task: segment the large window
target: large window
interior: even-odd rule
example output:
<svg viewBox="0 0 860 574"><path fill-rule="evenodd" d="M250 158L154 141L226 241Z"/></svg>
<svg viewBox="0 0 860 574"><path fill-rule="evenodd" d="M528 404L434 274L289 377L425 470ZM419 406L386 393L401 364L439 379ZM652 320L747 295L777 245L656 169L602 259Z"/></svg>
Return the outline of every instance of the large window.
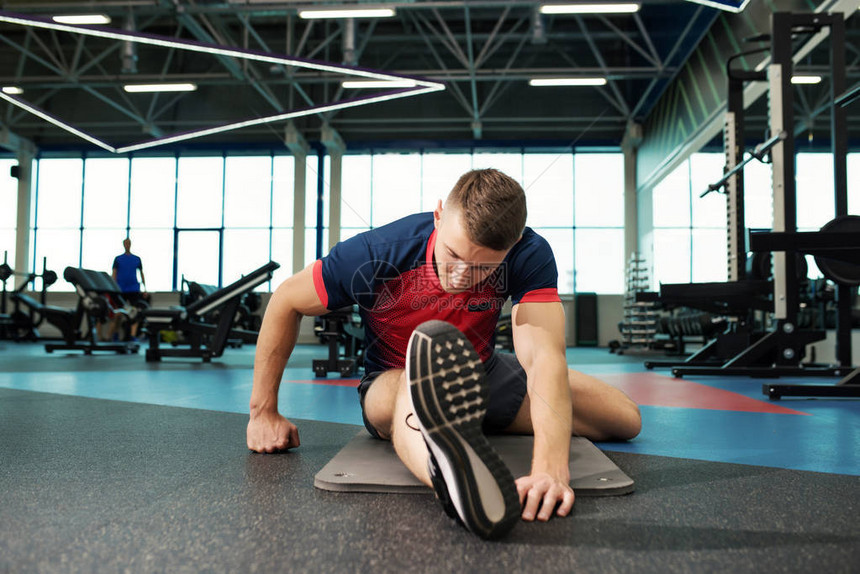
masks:
<svg viewBox="0 0 860 574"><path fill-rule="evenodd" d="M322 199L322 227L321 254L325 255L328 251L329 212L330 182L329 178L330 172L330 158L326 156L323 163L323 172L319 172L319 155L307 155L306 176L305 227L305 252L304 259L305 265L317 259L317 229L319 206L319 200ZM320 178L322 182L321 197L320 196Z"/></svg>
<svg viewBox="0 0 860 574"><path fill-rule="evenodd" d="M179 289L181 277L204 283L224 286L273 259L282 265L274 280L282 280L292 272L293 186L293 157L268 155L185 157L143 156L130 158L43 158L36 162L36 188L32 230L36 267L41 269L41 257L47 257L48 267L61 273L66 266L80 266L110 272L114 257L122 252L122 241L128 236L132 241L132 251L142 258L147 290L160 291ZM53 288L67 291L71 286L60 280ZM308 178L316 185L316 172ZM14 244L14 218L10 233ZM6 228L0 227L1 239Z"/></svg>
<svg viewBox="0 0 860 574"><path fill-rule="evenodd" d="M341 186L341 241L371 228L371 190L373 178L371 167L373 163L370 155L345 155L342 161L342 171L343 175Z"/></svg>
<svg viewBox="0 0 860 574"><path fill-rule="evenodd" d="M128 189L130 173L130 161L126 158L96 158L87 160L84 164L83 211L81 254L81 266L90 269L110 271L114 257L123 251L122 242L127 235L129 196Z"/></svg>
<svg viewBox="0 0 860 574"><path fill-rule="evenodd" d="M849 214L860 214L860 153L848 154L847 161L848 198L848 208Z"/></svg>
<svg viewBox="0 0 860 574"><path fill-rule="evenodd" d="M49 269L55 270L61 277L66 266L80 267L81 257L81 232L83 173L84 162L80 159L43 159L39 161L38 180L35 207L35 222L36 220L34 258L37 263L34 267L40 269L44 260ZM71 288L63 281L58 281L53 288L67 290Z"/></svg>
<svg viewBox="0 0 860 574"><path fill-rule="evenodd" d="M575 184L574 188L575 240L575 278L577 291L605 293L621 293L624 289L624 263L626 259L624 247L624 170L622 154L576 154L574 158Z"/></svg>
<svg viewBox="0 0 860 574"><path fill-rule="evenodd" d="M460 176L472 168L472 156L468 153L425 153L422 157L421 192L421 212L434 211L440 201L444 202L449 192L453 188Z"/></svg>
<svg viewBox="0 0 860 574"><path fill-rule="evenodd" d="M164 291L173 289L174 237L176 194L177 162L176 157L136 157L131 160L130 206L129 211L129 236L132 241L132 251L141 257L148 290Z"/></svg>
<svg viewBox="0 0 860 574"><path fill-rule="evenodd" d="M4 206L0 211L0 264L5 256L10 266L15 268L16 244L17 208L18 180L10 176L10 169L19 162L11 159L0 159L0 206Z"/></svg>
<svg viewBox="0 0 860 574"><path fill-rule="evenodd" d="M463 153L418 152L350 155L344 157L341 216L341 240L412 213L431 211L444 200L461 175L470 169L487 168L499 169L522 184L526 193L529 213L526 223L549 241L559 266L559 292L590 291L602 293L619 293L623 291L624 239L623 162L621 153L572 154L568 152L554 153Z"/></svg>
<svg viewBox="0 0 860 574"><path fill-rule="evenodd" d="M223 261L222 283L228 284L264 264L270 260L270 234L273 168L272 156L228 156L225 160Z"/></svg>
<svg viewBox="0 0 860 574"><path fill-rule="evenodd" d="M522 156L521 170L515 170L516 162L510 161L509 174L517 179L520 171L527 200L528 215L526 224L548 240L552 247L557 263L559 279L559 289L561 293L572 293L574 289L574 207L573 154L527 154ZM591 290L579 283L576 290Z"/></svg>
<svg viewBox="0 0 860 574"><path fill-rule="evenodd" d="M31 210L31 268L41 271L44 257L48 267L60 273L68 265L108 270L125 237L132 238L132 250L142 258L149 290L178 289L181 275L204 282L226 284L271 259L281 264L269 289L293 273L294 161L292 156L268 154L195 157L151 154L131 157L42 157L32 165L33 203ZM527 224L546 237L557 256L560 292L621 293L625 261L629 254L623 253L623 161L620 153L539 153L437 152L377 153L344 156L342 178L341 240L409 213L434 210L464 172L477 167L497 167L523 184L530 204ZM715 192L699 198L708 184L722 177L723 154L695 154L657 187L653 195L655 283L726 280L726 196ZM797 223L799 230L816 230L834 216L832 160L829 154L800 153L797 158ZM745 224L750 229L770 229L773 221L770 165L752 162L745 168ZM0 252L14 266L17 217L17 181L8 174L13 158L0 163ZM305 262L316 259L319 156L307 157ZM860 214L860 153L848 154L849 213ZM323 254L328 247L329 158L323 162ZM63 280L51 289L70 289ZM815 265L810 263L810 276L817 276Z"/></svg>
<svg viewBox="0 0 860 574"><path fill-rule="evenodd" d="M294 197L294 181L295 161L292 156L274 156L272 168L272 206L271 210L272 224L271 247L271 260L278 262L281 267L273 273L272 288L274 288L287 278L292 275L293 261Z"/></svg>
<svg viewBox="0 0 860 574"><path fill-rule="evenodd" d="M373 155L373 167L371 220L371 225L376 227L408 215L419 212L421 207L421 155L416 153L403 154L392 153Z"/></svg>
<svg viewBox="0 0 860 574"><path fill-rule="evenodd" d="M654 268L655 284L718 281L727 280L727 225L726 196L718 192L699 197L711 182L719 180L723 173L724 155L716 153L695 154L655 187L653 195L654 247ZM796 159L796 226L799 231L816 231L835 216L835 207L832 153L798 153ZM751 230L770 230L773 225L772 165L753 161L744 168L744 193L745 227ZM860 154L848 154L848 212L860 215ZM807 257L810 278L821 277L812 257Z"/></svg>

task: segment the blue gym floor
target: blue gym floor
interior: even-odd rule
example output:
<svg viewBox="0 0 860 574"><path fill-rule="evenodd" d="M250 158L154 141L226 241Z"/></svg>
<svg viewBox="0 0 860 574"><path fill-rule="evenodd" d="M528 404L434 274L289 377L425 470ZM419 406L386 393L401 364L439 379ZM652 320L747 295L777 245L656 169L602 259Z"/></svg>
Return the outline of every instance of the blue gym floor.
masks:
<svg viewBox="0 0 860 574"><path fill-rule="evenodd" d="M639 437L627 443L598 443L604 450L860 476L860 400L792 398L774 402L761 395L762 379L709 377L674 379L665 371L645 371L643 361L654 356L614 356L604 349L568 349L568 361L571 367L602 378L626 391L642 406L643 430ZM167 359L161 364L146 364L142 354L121 356L109 354L84 356L77 352L46 354L42 345L0 342L0 388L235 413L247 413L252 379L253 347L226 350L224 357L206 365L198 359ZM361 425L361 418L356 390L357 379L314 379L310 367L310 358L326 356L324 346L299 346L293 364L285 371L279 398L280 410L287 418ZM833 384L837 379L783 379L779 381L806 384Z"/></svg>

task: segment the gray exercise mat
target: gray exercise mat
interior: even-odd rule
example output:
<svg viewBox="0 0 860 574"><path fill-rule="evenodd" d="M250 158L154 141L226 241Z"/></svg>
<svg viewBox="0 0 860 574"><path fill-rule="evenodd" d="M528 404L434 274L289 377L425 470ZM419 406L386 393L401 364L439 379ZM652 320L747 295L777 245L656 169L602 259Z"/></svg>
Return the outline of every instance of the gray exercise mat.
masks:
<svg viewBox="0 0 860 574"><path fill-rule="evenodd" d="M320 489L333 491L352 492L424 493L429 490L413 476L398 458L390 442L372 438L365 431L361 431L315 476L314 485ZM606 496L626 494L634 491L634 482L586 438L574 437L571 442L570 461L571 485L577 495L592 496ZM490 442L508 466L515 477L527 475L531 465L533 437L518 435L489 436Z"/></svg>

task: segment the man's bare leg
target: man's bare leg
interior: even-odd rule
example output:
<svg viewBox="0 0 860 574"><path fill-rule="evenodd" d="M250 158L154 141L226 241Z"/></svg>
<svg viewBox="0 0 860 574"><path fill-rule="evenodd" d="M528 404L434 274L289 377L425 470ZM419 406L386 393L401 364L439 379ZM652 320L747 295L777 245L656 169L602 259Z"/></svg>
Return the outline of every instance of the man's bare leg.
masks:
<svg viewBox="0 0 860 574"><path fill-rule="evenodd" d="M391 440L398 456L410 471L425 485L431 486L428 468L428 453L426 445L415 420L404 369L397 369L380 374L367 391L364 403L365 415L382 438Z"/></svg>
<svg viewBox="0 0 860 574"><path fill-rule="evenodd" d="M572 395L573 421L573 433L591 440L629 440L638 435L641 429L641 418L638 406L622 391L592 376L569 369L569 383ZM533 434L530 404L531 399L527 393L514 421L506 430L512 433Z"/></svg>

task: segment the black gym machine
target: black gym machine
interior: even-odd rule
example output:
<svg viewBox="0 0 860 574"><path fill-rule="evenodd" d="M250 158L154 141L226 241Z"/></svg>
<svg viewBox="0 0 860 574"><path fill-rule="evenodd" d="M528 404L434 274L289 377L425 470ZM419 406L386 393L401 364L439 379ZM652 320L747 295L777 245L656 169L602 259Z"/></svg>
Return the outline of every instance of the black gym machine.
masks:
<svg viewBox="0 0 860 574"><path fill-rule="evenodd" d="M275 270L281 267L278 263L271 261L228 285L201 297L186 305L163 308L150 308L142 311L149 345L145 354L146 362L159 362L165 357L199 357L206 363L221 356L231 340L239 340L251 343L256 343L259 332L233 328L237 311L244 297L260 284L270 281ZM162 348L162 334L166 331L183 332L186 343L173 348ZM216 317L218 322L209 322Z"/></svg>
<svg viewBox="0 0 860 574"><path fill-rule="evenodd" d="M38 328L45 319L46 295L46 290L58 280L57 274L53 271L47 269L46 258L43 258L43 273L22 273L14 271L8 263L8 252L4 252L4 260L0 267L0 282L2 282L2 292L0 292L0 339L9 339L17 341L26 340L34 341L40 338ZM41 287L39 300L34 299L23 292L37 279L41 279ZM10 291L7 287L7 281L16 276L25 278L18 287ZM12 304L11 313L9 307L10 299ZM26 313L21 307L27 307Z"/></svg>
<svg viewBox="0 0 860 574"><path fill-rule="evenodd" d="M334 372L343 377L353 377L363 365L363 354L365 333L358 310L357 304L332 311L315 319L314 332L321 342L328 346L328 357L324 359L314 359L311 364L315 377L326 377L329 372Z"/></svg>
<svg viewBox="0 0 860 574"><path fill-rule="evenodd" d="M748 81L767 81L767 72L739 70L732 64L746 56L764 51L768 48L757 48L741 52L731 57L726 64L727 90L727 111L724 127L725 173L720 180L710 185L699 197L704 197L711 192L720 191L727 196L727 274L730 281L686 284L662 284L657 300L663 309L690 308L727 318L727 328L717 333L696 352L682 360L649 360L643 365L648 369L672 367L674 376L683 376L685 367L698 367L723 368L765 335L760 323L760 316L773 312L771 258L747 257L747 231L745 225L744 196L744 167L754 159L764 163L769 161L769 154L773 147L787 138L783 130L757 146L744 157L743 140L744 128L744 89ZM637 300L648 294L638 293Z"/></svg>
<svg viewBox="0 0 860 574"><path fill-rule="evenodd" d="M709 191L725 185L728 197L730 278L743 284L743 272L739 262L746 260L746 244L742 213L743 189L741 153L743 81L769 81L770 127L772 137L761 146L769 148L773 167L774 219L773 232L749 233L748 243L752 252L773 252L772 310L774 327L720 366L677 366L672 371L675 376L704 375L769 377L790 376L842 376L850 372L839 384L827 386L766 384L762 387L765 394L775 399L785 396L860 396L860 370L852 368L851 349L851 304L860 276L860 217L847 216L847 183L846 170L847 138L845 105L857 97L857 88L845 93L845 37L844 18L841 13L825 14L773 13L772 18L771 63L765 72L730 72L729 108L724 136L727 156L727 172L723 179L710 187ZM795 162L792 78L792 40L795 34L816 33L828 27L831 52L831 145L834 161L836 217L818 232L798 234L796 226ZM798 253L812 254L823 274L837 285L836 357L839 365L823 366L801 364L807 344L824 339L825 331L798 328L799 292Z"/></svg>
<svg viewBox="0 0 860 574"><path fill-rule="evenodd" d="M128 318L131 313L137 314L137 309L132 310L130 305L123 299L121 289L111 275L101 271L68 266L64 269L63 278L73 286L79 298L77 306L73 309L64 309L56 307L45 306L46 319L59 328L63 335L63 342L46 344L45 349L48 354L58 350L81 351L86 355L90 355L94 352L114 352L118 354L138 353L139 345L134 342L99 342L98 331L99 325L118 315Z"/></svg>

